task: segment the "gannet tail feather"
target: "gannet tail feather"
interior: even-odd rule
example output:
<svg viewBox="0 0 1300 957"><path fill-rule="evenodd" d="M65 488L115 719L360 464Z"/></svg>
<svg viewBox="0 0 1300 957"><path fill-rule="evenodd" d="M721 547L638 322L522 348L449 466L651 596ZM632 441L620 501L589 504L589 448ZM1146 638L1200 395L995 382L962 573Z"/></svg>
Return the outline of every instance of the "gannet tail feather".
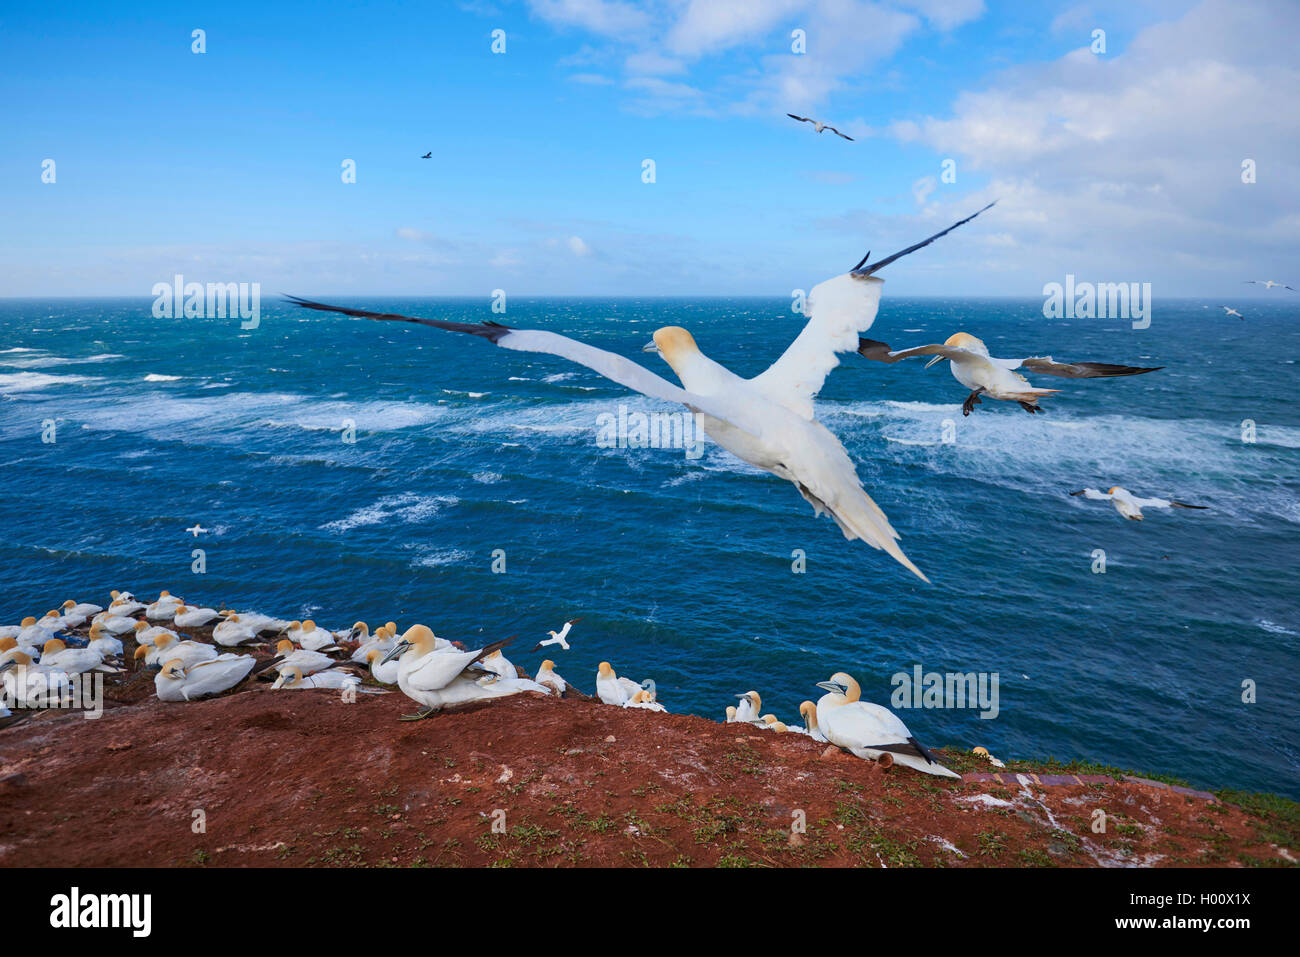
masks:
<svg viewBox="0 0 1300 957"><path fill-rule="evenodd" d="M923 580L930 583L928 578L903 552L897 542L898 534L892 527L884 513L865 491L859 490L861 500L846 507L833 508L818 497L800 482L795 482L799 492L814 508L817 515L828 514L840 528L846 539L863 541L873 547L884 551Z"/></svg>

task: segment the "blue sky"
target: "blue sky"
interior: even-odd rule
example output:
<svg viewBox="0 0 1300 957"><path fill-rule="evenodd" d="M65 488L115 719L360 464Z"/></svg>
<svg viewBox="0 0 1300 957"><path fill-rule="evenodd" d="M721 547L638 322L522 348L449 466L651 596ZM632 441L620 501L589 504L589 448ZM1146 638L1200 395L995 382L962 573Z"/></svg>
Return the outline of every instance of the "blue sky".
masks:
<svg viewBox="0 0 1300 957"><path fill-rule="evenodd" d="M0 158L0 295L146 295L158 280L247 281L298 294L530 295L787 295L851 266L869 248L888 254L999 197L998 208L886 274L895 295L1039 295L1043 284L1065 278L1151 282L1156 295L1259 295L1241 279L1274 277L1298 286L1300 114L1294 52L1300 6L1290 2L985 3L978 0L753 0L744 3L535 0L515 3L135 4L128 15L88 2L7 12L0 28L0 88L7 147ZM850 143L785 118L786 110L823 117L856 137ZM190 52L193 29L206 30L206 54ZM793 29L806 31L807 54L791 53ZM1240 163L1255 159L1257 182L1241 183ZM1093 29L1106 30L1106 53L1090 52ZM356 161L357 183L340 181L343 160ZM939 181L944 159L956 161L956 183ZM642 160L656 161L656 183L641 182ZM492 53L492 30L506 31L506 53ZM43 160L54 159L56 182L41 182Z"/></svg>

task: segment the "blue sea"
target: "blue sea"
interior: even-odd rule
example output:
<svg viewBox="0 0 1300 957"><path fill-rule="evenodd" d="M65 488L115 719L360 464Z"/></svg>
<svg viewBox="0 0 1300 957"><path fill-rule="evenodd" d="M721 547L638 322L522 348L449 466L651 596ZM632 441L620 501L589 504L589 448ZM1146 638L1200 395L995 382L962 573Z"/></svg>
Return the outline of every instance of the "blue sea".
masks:
<svg viewBox="0 0 1300 957"><path fill-rule="evenodd" d="M1300 534L1300 299L1290 293L1235 303L1247 320L1225 318L1218 302L1156 300L1151 328L1136 331L1127 320L1045 320L1039 300L892 300L887 289L871 336L901 348L971 331L995 352L1166 367L1148 376L1094 381L1035 379L1061 391L1038 417L990 399L963 419L964 390L945 369L914 361L886 367L849 354L829 379L818 406L932 586L812 512L793 487L708 445L695 460L679 449L604 449L596 443L600 415L673 408L636 396L558 358L505 351L478 339L417 326L347 319L264 301L259 328L244 331L236 319L154 319L150 300L0 300L0 624L43 613L65 598L101 601L115 587L344 626L354 621L420 623L469 645L518 634L512 657L534 670L533 643L576 615L571 652L546 649L560 673L590 692L600 659L633 679L653 678L668 709L719 719L736 694L753 688L786 721L834 670L855 674L867 698L888 704L895 673L997 673L1000 713L985 720L977 709L916 709L899 712L923 743L986 747L997 756L1077 758L1179 776L1197 784L1300 794L1300 730L1296 729ZM511 299L502 317L484 300L365 299L348 304L465 321L491 320L567 333L672 373L642 346L659 325L691 328L702 349L746 376L763 370L801 328L786 299ZM1150 510L1144 523L1126 522L1108 504L1068 497L1072 489L1113 486L1212 507L1208 511ZM192 549L206 550L206 572L192 572ZM1243 442L1243 421L1254 422L1255 442Z"/></svg>

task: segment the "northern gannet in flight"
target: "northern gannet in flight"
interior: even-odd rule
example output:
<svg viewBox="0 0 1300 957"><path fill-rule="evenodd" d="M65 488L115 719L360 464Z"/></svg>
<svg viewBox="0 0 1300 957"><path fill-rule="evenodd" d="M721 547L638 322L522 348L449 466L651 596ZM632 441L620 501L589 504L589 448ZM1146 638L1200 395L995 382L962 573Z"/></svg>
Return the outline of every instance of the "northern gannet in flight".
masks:
<svg viewBox="0 0 1300 957"><path fill-rule="evenodd" d="M567 642L567 636L573 624L581 620L581 617L566 621L559 633L553 630L548 631L549 638L541 641L531 651L535 652L546 646L558 644L566 651L570 650L570 646Z"/></svg>
<svg viewBox="0 0 1300 957"><path fill-rule="evenodd" d="M788 112L787 116L802 122L807 122L813 124L816 132L820 133L825 130L829 130L844 139L853 141L852 137L842 133L832 126L821 121L811 118L799 116Z"/></svg>
<svg viewBox="0 0 1300 957"><path fill-rule="evenodd" d="M868 359L891 364L911 357L933 356L926 368L945 359L950 360L951 373L961 384L973 390L962 405L963 415L968 416L983 394L995 399L1015 401L1029 413L1042 412L1037 403L1041 397L1061 390L1032 387L1025 378L1012 370L1023 368L1032 372L1067 378L1107 378L1149 373L1164 367L1138 367L1090 362L1071 363L1054 361L1051 356L1010 359L991 358L984 341L960 331L941 344L930 344L892 352L886 343L862 338L857 352Z"/></svg>
<svg viewBox="0 0 1300 957"><path fill-rule="evenodd" d="M960 776L938 763L933 754L915 738L896 714L884 707L859 700L860 688L856 680L846 673L837 671L829 681L818 683L818 687L828 691L816 704L817 725L829 742L849 751L858 757L871 760L882 760L886 766L896 762L928 774L956 778Z"/></svg>
<svg viewBox="0 0 1300 957"><path fill-rule="evenodd" d="M1244 319L1244 316L1234 309L1226 306L1221 306L1227 316L1235 316L1240 319Z"/></svg>
<svg viewBox="0 0 1300 957"><path fill-rule="evenodd" d="M1251 280L1243 282L1246 284L1257 284L1265 286L1266 289L1270 289L1276 286L1287 289L1292 291L1296 291L1293 287L1273 280Z"/></svg>
<svg viewBox="0 0 1300 957"><path fill-rule="evenodd" d="M873 275L883 267L927 245L990 208L992 204L920 242L869 265L865 256L851 271L816 285L805 300L806 325L778 360L754 379L743 379L703 354L688 331L675 325L658 329L644 351L660 353L683 383L679 388L627 358L548 331L515 329L495 322L463 323L359 310L288 297L302 307L369 319L405 321L478 336L509 350L557 355L584 366L621 385L657 399L680 403L700 414L703 430L720 446L750 464L792 482L817 515L828 512L848 540L859 539L889 554L923 580L929 581L899 548L897 531L863 488L852 461L836 436L815 418L814 400L830 371L839 364L838 353L860 350L860 333L870 328L877 313L883 280Z"/></svg>
<svg viewBox="0 0 1300 957"><path fill-rule="evenodd" d="M1118 512L1127 519L1139 521L1143 520L1142 508L1178 508L1204 510L1209 507L1186 504L1176 501L1157 498L1138 498L1122 487L1114 486L1104 493L1090 487L1069 494L1073 496L1084 496L1089 499L1098 500L1109 500Z"/></svg>

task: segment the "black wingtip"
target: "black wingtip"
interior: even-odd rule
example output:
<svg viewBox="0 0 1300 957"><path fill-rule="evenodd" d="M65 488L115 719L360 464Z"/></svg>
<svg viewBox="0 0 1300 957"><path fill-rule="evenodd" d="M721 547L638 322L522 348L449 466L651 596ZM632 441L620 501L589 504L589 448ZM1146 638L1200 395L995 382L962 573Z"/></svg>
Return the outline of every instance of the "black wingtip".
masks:
<svg viewBox="0 0 1300 957"><path fill-rule="evenodd" d="M924 240L870 265L861 264L851 272L854 276L868 277L885 266L905 256L926 246L960 226L972 220L997 204L999 200L995 199L984 207L972 214Z"/></svg>

